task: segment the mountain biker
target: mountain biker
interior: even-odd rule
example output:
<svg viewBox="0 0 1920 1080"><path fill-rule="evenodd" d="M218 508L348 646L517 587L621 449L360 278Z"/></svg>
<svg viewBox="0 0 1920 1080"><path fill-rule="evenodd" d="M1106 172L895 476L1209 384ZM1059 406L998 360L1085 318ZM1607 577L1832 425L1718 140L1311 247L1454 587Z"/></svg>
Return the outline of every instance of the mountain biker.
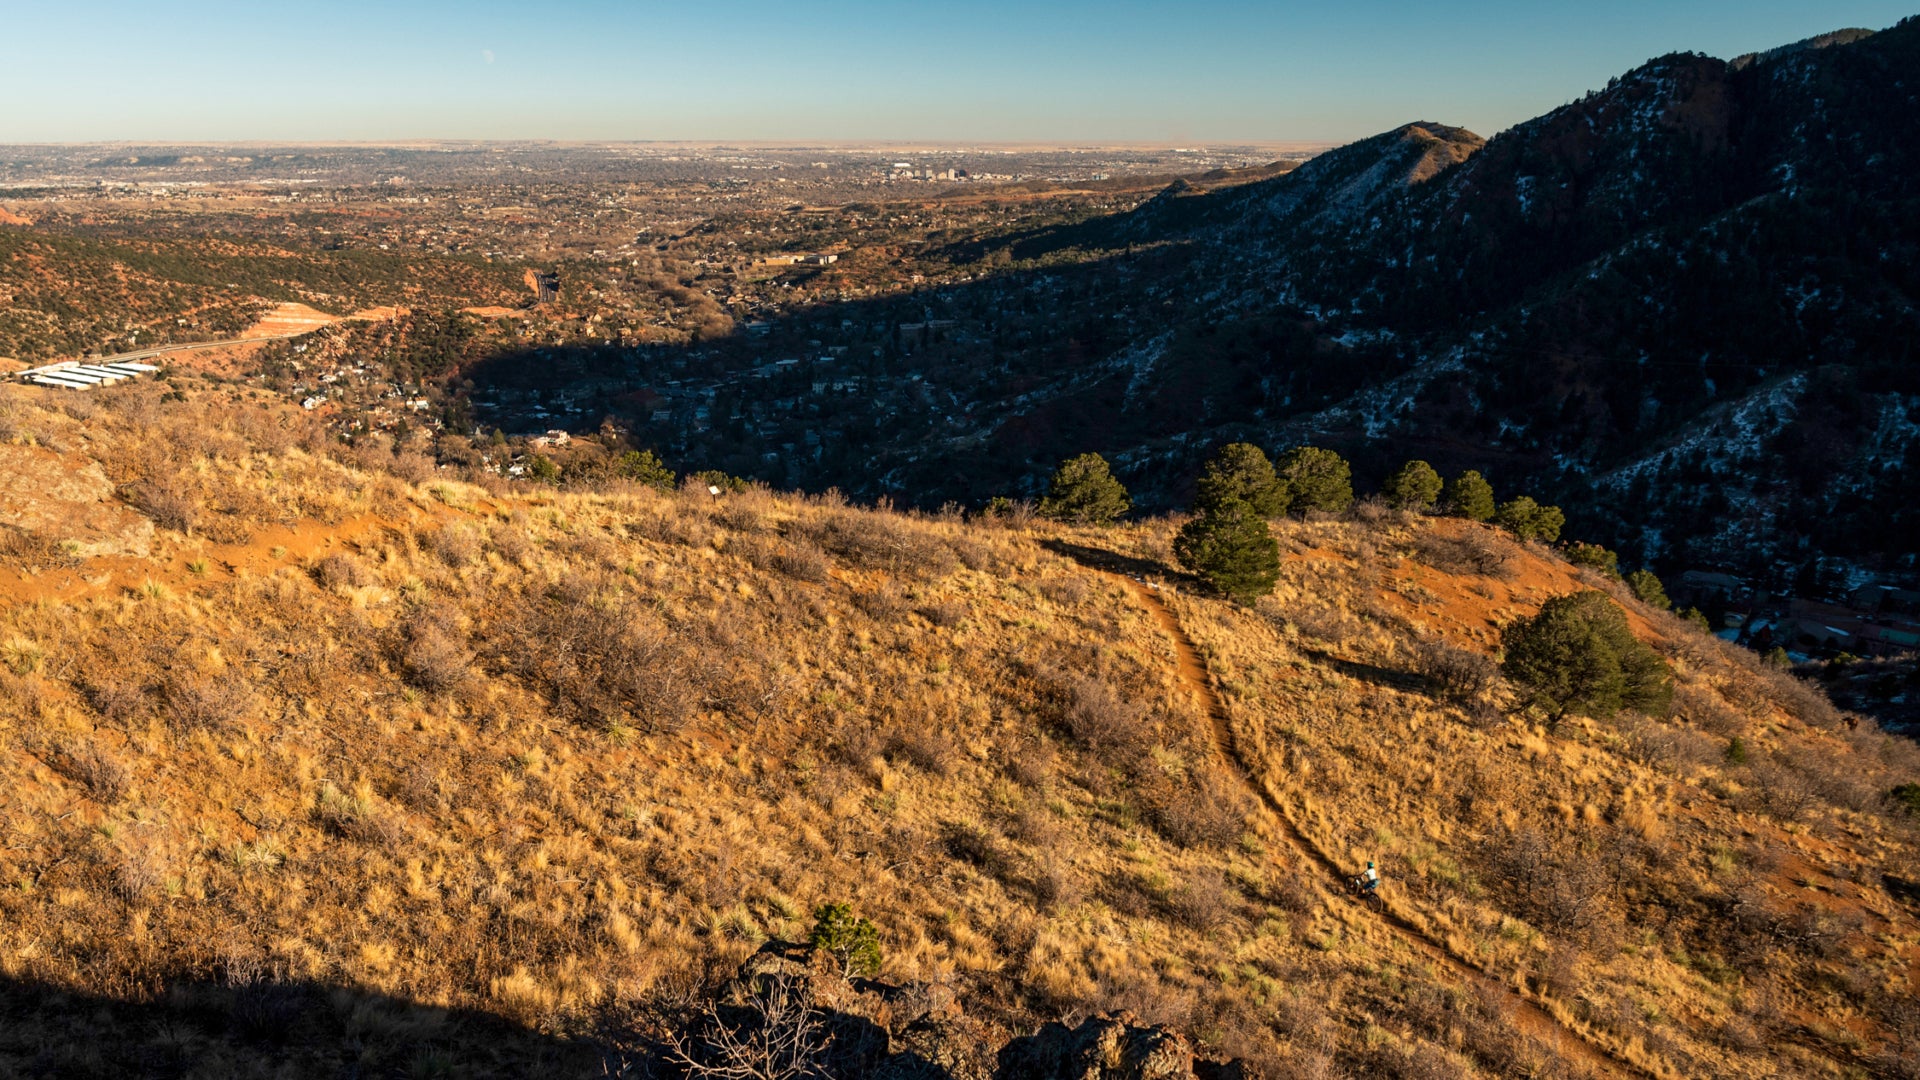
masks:
<svg viewBox="0 0 1920 1080"><path fill-rule="evenodd" d="M1376 891L1380 883L1381 878L1374 862L1369 860L1366 870L1361 878L1362 889L1369 894Z"/></svg>

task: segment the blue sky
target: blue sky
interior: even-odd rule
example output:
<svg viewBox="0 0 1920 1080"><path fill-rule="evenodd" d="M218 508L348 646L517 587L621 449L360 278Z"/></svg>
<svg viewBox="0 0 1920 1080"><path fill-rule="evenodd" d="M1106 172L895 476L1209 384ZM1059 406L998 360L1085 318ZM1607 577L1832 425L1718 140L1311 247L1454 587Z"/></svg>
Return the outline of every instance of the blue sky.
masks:
<svg viewBox="0 0 1920 1080"><path fill-rule="evenodd" d="M1555 106L1660 53L1686 49L1730 57L1845 26L1887 27L1919 5L1846 0L1815 4L1757 0L1409 2L1080 2L795 0L682 3L529 0L513 3L150 0L145 3L64 1L0 5L0 142L270 140L385 140L421 138L1122 141L1347 140L1417 119L1461 124L1487 135Z"/></svg>

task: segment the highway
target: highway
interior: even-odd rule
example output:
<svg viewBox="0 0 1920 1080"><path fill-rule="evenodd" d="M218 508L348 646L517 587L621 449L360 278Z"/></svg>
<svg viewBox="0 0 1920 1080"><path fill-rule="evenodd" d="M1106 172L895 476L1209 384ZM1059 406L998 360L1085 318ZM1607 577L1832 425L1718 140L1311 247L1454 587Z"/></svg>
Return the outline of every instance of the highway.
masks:
<svg viewBox="0 0 1920 1080"><path fill-rule="evenodd" d="M304 329L299 331L269 335L246 337L216 341L174 344L101 357L83 359L79 362L89 364L103 364L127 361L135 361L177 352L201 350L237 345L289 339L311 333L312 329Z"/></svg>

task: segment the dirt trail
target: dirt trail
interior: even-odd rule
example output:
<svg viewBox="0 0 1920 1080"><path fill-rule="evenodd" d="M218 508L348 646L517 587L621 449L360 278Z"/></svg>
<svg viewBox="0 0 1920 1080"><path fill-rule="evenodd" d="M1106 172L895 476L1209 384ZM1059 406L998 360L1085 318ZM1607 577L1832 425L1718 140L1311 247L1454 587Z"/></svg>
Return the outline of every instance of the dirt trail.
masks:
<svg viewBox="0 0 1920 1080"><path fill-rule="evenodd" d="M1301 831L1279 801L1255 777L1236 745L1225 703L1213 685L1208 669L1174 612L1158 595L1157 587L1108 571L1099 571L1124 584L1157 621L1175 646L1177 671L1181 682L1199 698L1209 717L1217 748L1244 784L1283 828L1285 837L1303 861L1321 872L1329 882L1341 882L1348 874ZM1582 1061L1601 1075L1647 1077L1654 1075L1619 1059L1563 1023L1530 998L1459 957L1390 908L1378 911L1377 916L1406 942L1442 967L1467 980L1502 986L1513 1004L1512 1023L1561 1057Z"/></svg>

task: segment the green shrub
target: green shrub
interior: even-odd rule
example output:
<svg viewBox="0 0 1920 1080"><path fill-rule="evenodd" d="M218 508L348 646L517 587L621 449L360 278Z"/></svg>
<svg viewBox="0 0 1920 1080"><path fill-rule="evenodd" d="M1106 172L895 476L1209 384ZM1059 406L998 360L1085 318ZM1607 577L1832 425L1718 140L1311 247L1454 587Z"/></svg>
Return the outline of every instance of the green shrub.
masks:
<svg viewBox="0 0 1920 1080"><path fill-rule="evenodd" d="M1493 518L1496 510L1493 488L1477 470L1467 470L1445 486L1443 500L1448 513L1475 521L1487 521Z"/></svg>
<svg viewBox="0 0 1920 1080"><path fill-rule="evenodd" d="M1567 549L1566 556L1569 562L1577 566L1589 567L1615 579L1620 579L1617 553L1600 545L1581 542L1576 542Z"/></svg>
<svg viewBox="0 0 1920 1080"><path fill-rule="evenodd" d="M664 490L672 489L677 476L650 450L638 451L629 451L621 456L616 463L616 471L622 477L642 484Z"/></svg>
<svg viewBox="0 0 1920 1080"><path fill-rule="evenodd" d="M1495 523L1508 530L1522 540L1540 539L1549 543L1557 540L1565 522L1564 514L1557 506L1542 506L1529 496L1523 495L1500 505L1494 517Z"/></svg>
<svg viewBox="0 0 1920 1080"><path fill-rule="evenodd" d="M1663 659L1633 635L1623 611L1602 592L1591 591L1550 599L1535 617L1510 624L1503 630L1504 673L1527 691L1529 706L1543 708L1555 724L1570 712L1605 720L1625 707L1652 714L1665 713L1673 696L1673 674Z"/></svg>
<svg viewBox="0 0 1920 1080"><path fill-rule="evenodd" d="M872 976L878 973L882 959L877 930L869 920L855 916L850 905L845 903L825 903L815 910L815 923L808 937L809 944L834 956L840 963L846 976L862 975Z"/></svg>
<svg viewBox="0 0 1920 1080"><path fill-rule="evenodd" d="M1048 494L1038 510L1045 517L1077 524L1109 524L1132 508L1130 498L1122 484L1112 476L1107 462L1099 454L1090 453L1077 456L1062 463L1052 477Z"/></svg>
<svg viewBox="0 0 1920 1080"><path fill-rule="evenodd" d="M1920 783L1907 783L1895 787L1888 793L1888 800L1893 806L1909 815L1920 817Z"/></svg>
<svg viewBox="0 0 1920 1080"><path fill-rule="evenodd" d="M1390 505L1397 509L1424 512L1432 510L1443 489L1442 479L1429 463L1423 460L1410 460L1387 478L1383 491Z"/></svg>
<svg viewBox="0 0 1920 1080"><path fill-rule="evenodd" d="M1649 570L1639 569L1627 575L1625 581L1635 596L1642 602L1661 610L1671 610L1672 604L1660 579Z"/></svg>
<svg viewBox="0 0 1920 1080"><path fill-rule="evenodd" d="M1349 463L1334 451L1308 446L1300 446L1288 451L1276 465L1276 471L1287 487L1291 509L1302 511L1315 510L1331 513L1344 513L1354 502Z"/></svg>
<svg viewBox="0 0 1920 1080"><path fill-rule="evenodd" d="M721 470L704 470L690 474L689 478L705 489L717 488L723 493L738 493L747 491L751 485L747 479L729 474Z"/></svg>
<svg viewBox="0 0 1920 1080"><path fill-rule="evenodd" d="M1230 498L1201 516L1183 525L1173 544L1175 556L1184 568L1205 578L1214 588L1239 603L1248 604L1271 592L1280 572L1279 548L1262 516L1246 501Z"/></svg>
<svg viewBox="0 0 1920 1080"><path fill-rule="evenodd" d="M1197 483L1196 509L1203 514L1211 513L1233 500L1241 501L1263 518L1278 518L1287 512L1291 494L1287 484L1278 477L1272 463L1261 449L1249 443L1234 443L1223 447L1210 459Z"/></svg>
<svg viewBox="0 0 1920 1080"><path fill-rule="evenodd" d="M561 471L558 465L548 456L535 454L530 457L527 464L527 474L531 479L545 483L557 483L561 475Z"/></svg>

